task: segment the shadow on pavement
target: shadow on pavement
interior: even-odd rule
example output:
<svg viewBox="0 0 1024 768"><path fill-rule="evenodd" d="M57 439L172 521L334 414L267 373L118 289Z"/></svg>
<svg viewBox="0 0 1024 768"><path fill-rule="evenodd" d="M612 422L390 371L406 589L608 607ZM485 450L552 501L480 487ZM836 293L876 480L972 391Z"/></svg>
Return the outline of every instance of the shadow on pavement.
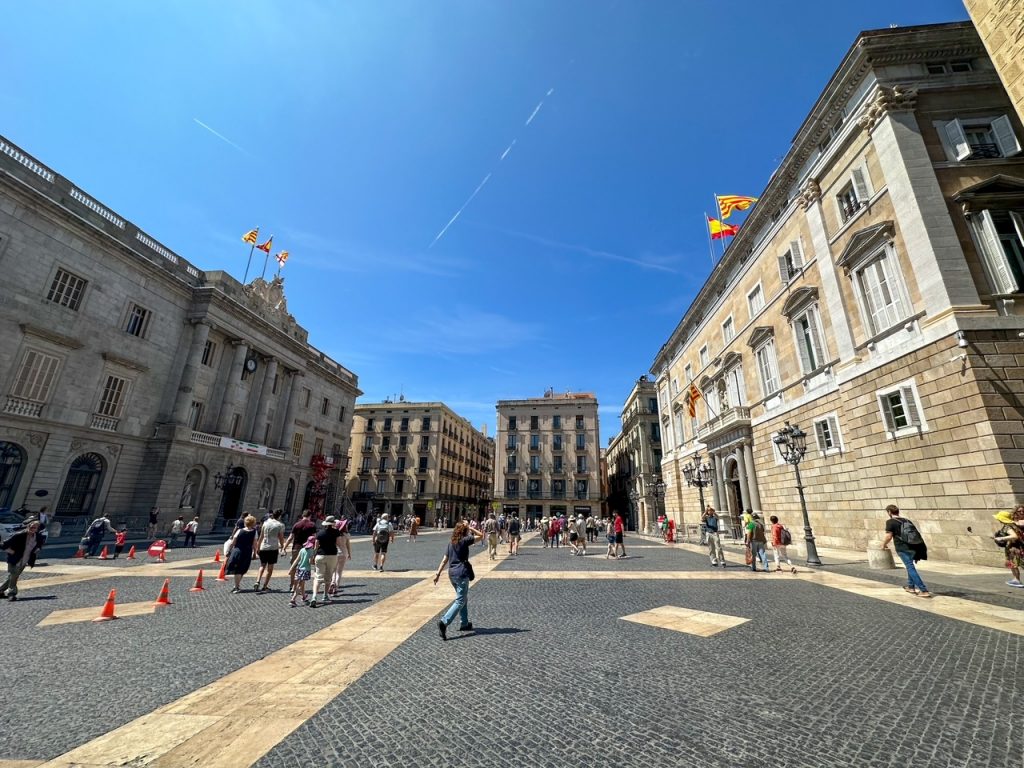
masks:
<svg viewBox="0 0 1024 768"><path fill-rule="evenodd" d="M467 639L475 636L516 634L530 631L530 630L518 628L477 628L472 631L463 633L454 634L448 637L448 641Z"/></svg>

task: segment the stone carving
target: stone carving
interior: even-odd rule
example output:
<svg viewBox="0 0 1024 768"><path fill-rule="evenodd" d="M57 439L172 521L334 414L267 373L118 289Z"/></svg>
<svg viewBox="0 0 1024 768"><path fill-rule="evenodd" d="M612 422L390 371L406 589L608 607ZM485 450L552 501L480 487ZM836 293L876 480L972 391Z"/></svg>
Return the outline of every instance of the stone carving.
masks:
<svg viewBox="0 0 1024 768"><path fill-rule="evenodd" d="M28 440L33 446L40 447L44 444L45 440L45 435L41 433L35 432L27 432Z"/></svg>
<svg viewBox="0 0 1024 768"><path fill-rule="evenodd" d="M112 444L109 444L105 446L107 452L111 457L115 457L119 453L120 447Z"/></svg>
<svg viewBox="0 0 1024 768"><path fill-rule="evenodd" d="M911 87L896 85L891 87L880 85L876 90L874 98L865 111L858 119L858 123L864 130L869 131L890 111L903 111L912 110L916 107L917 89Z"/></svg>
<svg viewBox="0 0 1024 768"><path fill-rule="evenodd" d="M187 478L180 495L179 508L190 508L192 505L193 487L193 483L191 479Z"/></svg>
<svg viewBox="0 0 1024 768"><path fill-rule="evenodd" d="M797 200L803 210L807 210L815 204L821 198L822 192L819 183L811 177L797 195Z"/></svg>
<svg viewBox="0 0 1024 768"><path fill-rule="evenodd" d="M73 439L70 444L70 451L75 452L80 451L84 447L85 443L84 441L77 439Z"/></svg>
<svg viewBox="0 0 1024 768"><path fill-rule="evenodd" d="M272 313L294 322L294 318L287 312L287 304L284 292L284 278L278 275L268 282L262 278L256 278L244 288L246 294L261 304Z"/></svg>

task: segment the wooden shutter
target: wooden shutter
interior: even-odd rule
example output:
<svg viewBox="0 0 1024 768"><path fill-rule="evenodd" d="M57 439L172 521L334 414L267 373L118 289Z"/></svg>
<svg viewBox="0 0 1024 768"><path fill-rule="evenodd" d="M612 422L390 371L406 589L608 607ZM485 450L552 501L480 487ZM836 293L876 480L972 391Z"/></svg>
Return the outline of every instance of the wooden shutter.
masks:
<svg viewBox="0 0 1024 768"><path fill-rule="evenodd" d="M880 395L879 400L882 411L884 423L886 430L890 432L895 432L896 429L891 407L887 395Z"/></svg>
<svg viewBox="0 0 1024 768"><path fill-rule="evenodd" d="M944 129L950 146L953 150L957 160L964 160L971 156L971 148L968 142L964 131L962 125L958 119L954 119L945 124Z"/></svg>
<svg viewBox="0 0 1024 768"><path fill-rule="evenodd" d="M842 442L839 433L838 423L836 417L829 416L828 419L829 426L834 449L842 451Z"/></svg>
<svg viewBox="0 0 1024 768"><path fill-rule="evenodd" d="M1003 157L1009 157L1017 154L1021 152L1021 146L1017 139L1010 121L1008 117L1004 115L992 121L991 128L996 143Z"/></svg>
<svg viewBox="0 0 1024 768"><path fill-rule="evenodd" d="M812 308L806 314L809 327L809 333L816 359L815 361L815 368L820 367L824 364L825 356L824 348L821 334L819 328L817 310Z"/></svg>
<svg viewBox="0 0 1024 768"><path fill-rule="evenodd" d="M790 242L790 252L793 266L798 269L803 266L804 260L800 241L798 239Z"/></svg>
<svg viewBox="0 0 1024 768"><path fill-rule="evenodd" d="M818 445L819 450L824 454L827 450L827 446L825 437L824 422L820 421L815 423L815 428Z"/></svg>
<svg viewBox="0 0 1024 768"><path fill-rule="evenodd" d="M857 168L852 171L851 176L852 185L856 196L859 203L866 204L870 197L870 191L862 169Z"/></svg>
<svg viewBox="0 0 1024 768"><path fill-rule="evenodd" d="M916 427L920 426L922 423L913 390L910 386L905 386L900 388L901 397L906 415L909 423Z"/></svg>
<svg viewBox="0 0 1024 768"><path fill-rule="evenodd" d="M971 216L971 222L974 229L983 261L996 293L1001 294L1015 293L1019 288L1017 282L1010 268L991 215L991 211L985 210L979 215Z"/></svg>
<svg viewBox="0 0 1024 768"><path fill-rule="evenodd" d="M779 270L782 283L784 285L788 284L792 277L789 265L788 253L778 257Z"/></svg>
<svg viewBox="0 0 1024 768"><path fill-rule="evenodd" d="M812 368L806 345L807 340L802 326L801 321L805 316L802 316L794 322L793 326L796 338L796 343L801 365L801 370L805 373L809 373Z"/></svg>

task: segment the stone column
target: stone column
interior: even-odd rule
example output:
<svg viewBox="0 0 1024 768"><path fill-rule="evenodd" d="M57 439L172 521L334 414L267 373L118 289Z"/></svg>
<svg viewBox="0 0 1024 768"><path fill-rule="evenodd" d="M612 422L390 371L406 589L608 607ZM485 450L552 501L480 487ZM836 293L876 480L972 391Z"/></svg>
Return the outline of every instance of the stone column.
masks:
<svg viewBox="0 0 1024 768"><path fill-rule="evenodd" d="M188 421L195 384L204 348L209 336L210 324L200 321L193 324L192 329L192 335L188 355L181 376L173 410L173 421L178 424L184 424Z"/></svg>
<svg viewBox="0 0 1024 768"><path fill-rule="evenodd" d="M744 441L740 448L743 456L746 469L750 495L750 505L753 510L758 512L762 511L761 504L754 465L752 446Z"/></svg>
<svg viewBox="0 0 1024 768"><path fill-rule="evenodd" d="M741 493L743 497L743 508L739 510L741 515L747 509L752 507L752 503L746 467L746 463L741 443L740 448L736 450L735 456L736 456L738 475Z"/></svg>
<svg viewBox="0 0 1024 768"><path fill-rule="evenodd" d="M714 478L712 486L713 490L714 504L716 511L720 513L724 510L725 506L724 500L726 499L724 484L725 480L724 475L724 463L721 456L717 454L710 455L714 465Z"/></svg>
<svg viewBox="0 0 1024 768"><path fill-rule="evenodd" d="M290 385L286 411L282 424L280 435L279 447L286 451L290 451L295 429L294 422L301 390L302 373L298 371L287 371L290 379Z"/></svg>
<svg viewBox="0 0 1024 768"><path fill-rule="evenodd" d="M229 433L235 408L237 404L240 385L240 379L248 349L247 345L241 339L230 342L235 346L235 352L224 391L217 429L218 433L225 435Z"/></svg>
<svg viewBox="0 0 1024 768"><path fill-rule="evenodd" d="M264 375L259 399L249 439L252 442L262 442L264 438L264 428L271 399L273 395L273 387L278 365L276 358L271 357L264 367Z"/></svg>

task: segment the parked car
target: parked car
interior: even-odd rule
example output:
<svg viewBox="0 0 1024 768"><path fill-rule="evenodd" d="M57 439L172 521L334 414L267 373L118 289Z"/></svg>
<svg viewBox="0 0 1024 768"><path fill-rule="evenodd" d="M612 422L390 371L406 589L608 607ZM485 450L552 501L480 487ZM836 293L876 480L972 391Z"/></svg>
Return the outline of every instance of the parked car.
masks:
<svg viewBox="0 0 1024 768"><path fill-rule="evenodd" d="M0 510L0 541L5 541L15 534L23 530L24 526L25 515L19 512L11 510L7 507Z"/></svg>

